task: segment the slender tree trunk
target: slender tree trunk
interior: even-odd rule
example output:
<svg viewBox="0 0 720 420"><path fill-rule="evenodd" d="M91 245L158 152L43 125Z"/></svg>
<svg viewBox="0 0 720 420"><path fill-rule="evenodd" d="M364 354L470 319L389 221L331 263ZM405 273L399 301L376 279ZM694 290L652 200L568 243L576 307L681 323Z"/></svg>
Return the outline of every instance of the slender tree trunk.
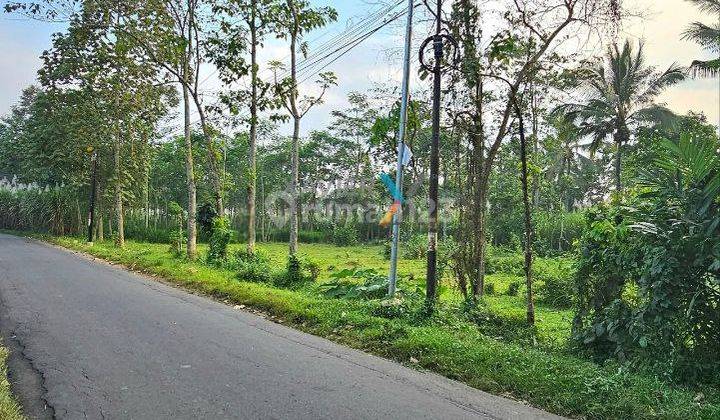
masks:
<svg viewBox="0 0 720 420"><path fill-rule="evenodd" d="M297 253L298 241L299 220L298 215L299 201L299 142L300 122L300 118L294 118L294 124L292 144L291 194L290 215L290 227L289 250L291 255L295 255Z"/></svg>
<svg viewBox="0 0 720 420"><path fill-rule="evenodd" d="M291 78L293 86L290 93L290 104L293 120L293 129L291 159L291 192L290 215L289 250L290 255L296 255L298 247L298 232L299 228L298 224L299 186L299 142L301 117L297 107L297 76L296 57L298 18L293 9L293 15L295 28L291 35Z"/></svg>
<svg viewBox="0 0 720 420"><path fill-rule="evenodd" d="M95 240L99 242L104 242L104 227L102 191L102 184L98 181L98 186L96 202L96 212L97 216Z"/></svg>
<svg viewBox="0 0 720 420"><path fill-rule="evenodd" d="M186 183L188 196L187 239L187 258L190 260L195 260L197 256L197 238L196 215L197 211L196 194L196 189L194 173L191 131L190 122L190 104L189 91L186 83L183 83L184 120L185 153L186 175Z"/></svg>
<svg viewBox="0 0 720 420"><path fill-rule="evenodd" d="M621 164L622 142L620 141L616 141L616 152L614 165L615 167L615 183L617 193L622 192L623 186L622 188L621 175Z"/></svg>
<svg viewBox="0 0 720 420"><path fill-rule="evenodd" d="M532 326L535 322L535 315L533 291L532 268L533 259L532 248L533 237L531 213L531 207L528 184L527 144L526 140L522 114L519 105L515 104L518 119L520 135L520 149L522 172L521 176L523 197L525 230L524 259L524 269L525 273L527 294L526 298L527 308L527 322Z"/></svg>
<svg viewBox="0 0 720 420"><path fill-rule="evenodd" d="M257 151L258 96L257 38L256 17L257 0L251 0L251 22L250 26L251 34L251 90L249 148L248 163L249 165L247 191L248 196L247 199L248 223L247 252L252 255L255 251L256 233L256 193L257 171L256 155Z"/></svg>
<svg viewBox="0 0 720 420"><path fill-rule="evenodd" d="M145 180L143 191L144 211L144 225L146 230L150 229L149 228L150 222L150 166L149 157L146 157L145 168L144 174Z"/></svg>
<svg viewBox="0 0 720 420"><path fill-rule="evenodd" d="M265 216L266 212L265 201L264 178L260 178L260 185L261 203L262 207L260 219L260 228L261 230L260 235L263 242L267 241L266 231L265 226Z"/></svg>
<svg viewBox="0 0 720 420"><path fill-rule="evenodd" d="M113 218L110 210L108 210L108 230L110 237L111 238L112 238L114 230L113 229Z"/></svg>
<svg viewBox="0 0 720 420"><path fill-rule="evenodd" d="M114 144L114 163L115 185L115 202L116 236L116 245L119 247L124 247L125 242L124 233L124 222L123 199L123 181L121 155L121 146L122 138L119 123L116 123L116 138Z"/></svg>
<svg viewBox="0 0 720 420"><path fill-rule="evenodd" d="M475 301L484 295L486 242L487 243L486 230L487 195L489 184L489 173L487 173L485 154L484 125L482 119L484 87L482 77L479 76L476 89L475 105L477 122L474 131L474 153L473 157L475 168L473 183L475 191L474 197L473 210L475 241L473 248L474 273L475 277L472 281L472 294Z"/></svg>

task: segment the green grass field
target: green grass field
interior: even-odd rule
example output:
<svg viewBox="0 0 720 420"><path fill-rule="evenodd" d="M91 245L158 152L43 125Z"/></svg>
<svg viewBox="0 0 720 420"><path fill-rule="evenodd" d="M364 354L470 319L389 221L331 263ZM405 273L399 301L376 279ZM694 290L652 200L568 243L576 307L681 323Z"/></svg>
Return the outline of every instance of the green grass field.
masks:
<svg viewBox="0 0 720 420"><path fill-rule="evenodd" d="M720 393L713 389L686 389L668 384L653 376L636 373L616 365L601 366L574 355L567 348L572 312L539 304L537 310L537 325L535 333L524 323L525 308L523 294L509 296L504 294L510 283L522 280L514 273L495 272L487 280L495 284L495 294L486 297L483 310L467 311L460 296L446 278L437 309L431 317L420 315L416 307L390 317L385 314L381 300L355 300L324 297L319 286L329 279L332 272L345 268L373 268L382 273L388 268L380 246L361 246L341 248L330 245L301 244L301 254L316 261L321 270L317 282L290 290L268 284L243 281L233 270L172 256L167 245L130 242L121 250L108 243L96 243L92 247L75 238L44 238L65 247L88 253L164 279L179 286L208 295L226 303L247 305L296 328L415 367L428 369L486 391L509 396L561 415L591 418L656 418L703 419L720 418ZM398 272L405 276L399 287L411 291L421 285L425 273L422 260L401 260ZM283 269L287 256L286 244L260 244L259 249L269 256L272 268ZM552 266L552 261L540 261L538 267ZM242 245L234 244L230 252L243 249ZM200 245L200 255L205 255L206 247Z"/></svg>

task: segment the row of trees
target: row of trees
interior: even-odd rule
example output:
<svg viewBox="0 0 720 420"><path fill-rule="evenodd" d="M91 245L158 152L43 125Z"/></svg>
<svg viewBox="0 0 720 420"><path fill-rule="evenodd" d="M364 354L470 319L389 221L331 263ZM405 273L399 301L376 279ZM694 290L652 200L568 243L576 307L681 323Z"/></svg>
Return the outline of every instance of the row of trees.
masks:
<svg viewBox="0 0 720 420"><path fill-rule="evenodd" d="M333 73L317 72L317 86L303 86L309 48L306 35L338 19L336 10L303 0L158 0L120 3L95 0L81 2L7 3L6 10L38 19L67 20L69 29L53 37L53 47L44 53L38 88L28 88L0 130L0 172L42 185L72 185L82 198L88 194L91 168L89 152L98 154L100 192L96 203L100 217L94 236L103 239L106 226L120 247L125 242L126 215L141 217L143 230L176 222L169 209L174 201L185 207L186 256L197 258L197 222L229 215L247 236L248 252L254 252L258 224L264 240L270 238L272 212L288 212L286 238L293 256L303 229L322 233L352 218L336 216L350 208L361 214L365 239L387 235L373 222L389 202L374 176L392 166L399 113L395 89L382 86L349 95L347 109L333 111L332 127L301 139L302 120L338 81ZM451 257L458 286L469 301L477 302L484 293L487 244L523 246L528 256L526 264L528 321L533 322L532 251L544 240L544 251L569 249L573 237L550 240L541 236L555 222L561 232L574 230L564 220L547 215L572 212L606 199L613 189L618 193L636 181L624 178L623 155L639 143L641 129L653 128L672 135L678 117L655 101L661 92L684 79L686 73L676 65L660 72L646 63L642 44L613 44L602 58L588 59L568 48L599 28L618 25L625 12L616 0L497 1L502 11L498 27L483 26L486 11L473 0L459 0L449 3L442 21L458 43L459 56L445 76L441 158L442 198L451 201L444 233L457 241L457 249ZM430 111L427 91L417 90L411 103L408 132L414 158L404 187L410 200L406 215L424 207L425 180L429 171ZM259 61L258 51L274 39L286 44L289 63ZM203 90L202 65L212 63L225 87L220 93ZM694 23L685 35L712 49L713 28ZM182 110L182 125L168 134L164 128L178 104ZM410 231L423 231L424 220L406 218ZM292 132L279 133L277 122L292 121ZM713 60L693 64L698 69L713 68ZM714 0L697 2L712 12ZM267 200L285 191L284 200ZM221 133L228 126L235 134Z"/></svg>

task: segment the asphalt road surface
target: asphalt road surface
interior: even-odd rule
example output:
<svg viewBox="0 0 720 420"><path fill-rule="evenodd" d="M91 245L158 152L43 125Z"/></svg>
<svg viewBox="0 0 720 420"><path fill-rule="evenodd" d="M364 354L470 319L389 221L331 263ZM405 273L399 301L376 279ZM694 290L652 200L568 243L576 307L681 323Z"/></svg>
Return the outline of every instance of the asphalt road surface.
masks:
<svg viewBox="0 0 720 420"><path fill-rule="evenodd" d="M375 419L554 418L549 414L500 397L493 396L436 375L417 371L274 323L259 316L194 295L92 259L28 239L0 234L0 328L6 346L11 347L10 379L30 418L106 419Z"/></svg>

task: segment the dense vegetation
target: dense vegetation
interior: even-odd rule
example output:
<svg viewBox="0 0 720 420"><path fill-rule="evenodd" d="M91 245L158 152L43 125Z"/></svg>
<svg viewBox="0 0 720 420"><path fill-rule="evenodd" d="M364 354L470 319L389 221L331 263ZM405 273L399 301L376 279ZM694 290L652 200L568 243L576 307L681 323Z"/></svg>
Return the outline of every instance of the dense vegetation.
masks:
<svg viewBox="0 0 720 420"><path fill-rule="evenodd" d="M414 157L405 168L399 294L387 298L390 229L378 223L393 201L378 175L394 167L400 108L394 86L380 85L348 95L346 108L333 111L328 128L302 135L302 120L341 79L314 64L340 57L321 55L329 46L306 41L306 36L338 19L336 10L303 0L157 0L123 3L88 0L44 5L8 2L6 10L35 19L67 19L68 30L55 36L38 75L39 85L25 89L19 102L0 123L0 229L49 233L58 243L145 270L228 302L256 307L300 328L388 357L417 364L489 391L505 392L561 414L605 418L717 418L720 411L720 138L703 114L677 115L657 102L658 95L691 76L716 77L717 59L659 70L646 62L643 43L601 38L611 46L594 58L558 48L561 39L596 35L599 27L617 27L627 12L613 0L497 1L499 28L482 28L483 11L471 0L448 1L446 27L458 43L458 61L444 72L440 156L439 290L436 296L424 296L428 235L427 181L431 163L431 93L418 85L408 111L407 143ZM720 28L690 22L685 37L714 52ZM288 47L289 63L259 61L258 50L271 41ZM204 92L200 67L211 63L225 88L219 92ZM720 15L716 0L695 0L706 13ZM397 4L379 7L376 14L403 16ZM167 131L177 107L182 109L183 123ZM87 222L92 204L95 216L91 232Z"/></svg>

